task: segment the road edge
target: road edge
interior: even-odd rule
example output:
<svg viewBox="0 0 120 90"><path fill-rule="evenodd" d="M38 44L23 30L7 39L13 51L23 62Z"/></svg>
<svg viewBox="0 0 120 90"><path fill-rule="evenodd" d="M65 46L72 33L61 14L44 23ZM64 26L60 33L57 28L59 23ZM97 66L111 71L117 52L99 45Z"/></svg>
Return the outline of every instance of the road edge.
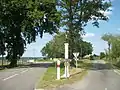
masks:
<svg viewBox="0 0 120 90"><path fill-rule="evenodd" d="M45 90L43 89L33 89L36 90Z"/></svg>
<svg viewBox="0 0 120 90"><path fill-rule="evenodd" d="M111 64L111 66L114 72L118 74L119 76L120 74L120 70L116 69L115 68L114 70L115 66ZM105 61L104 59L105 63L108 63Z"/></svg>
<svg viewBox="0 0 120 90"><path fill-rule="evenodd" d="M118 69L114 69L116 67L113 65L111 65L113 69L114 72L118 74L119 75L120 75L120 71Z"/></svg>
<svg viewBox="0 0 120 90"><path fill-rule="evenodd" d="M46 90L42 88L36 89L38 88L36 88L39 81L39 79L42 79L44 75L44 74L47 70L49 68L47 68L42 75L41 78L39 76L39 78L35 84L34 89L35 90ZM46 63L50 63L51 64L55 62L43 62ZM40 61L40 63L41 63L41 62ZM49 67L49 66L48 65L48 67Z"/></svg>

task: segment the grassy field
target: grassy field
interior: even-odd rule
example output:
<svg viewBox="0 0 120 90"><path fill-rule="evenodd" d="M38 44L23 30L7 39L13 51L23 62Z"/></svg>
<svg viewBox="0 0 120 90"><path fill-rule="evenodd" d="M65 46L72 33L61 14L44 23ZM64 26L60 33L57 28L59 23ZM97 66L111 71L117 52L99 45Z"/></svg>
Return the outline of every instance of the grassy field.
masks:
<svg viewBox="0 0 120 90"><path fill-rule="evenodd" d="M42 79L41 77L37 84L36 86L38 89L41 88L48 89L49 88L53 88L66 84L70 84L75 82L81 80L83 76L85 76L86 73L87 75L87 68L88 70L91 66L90 61L88 60L84 60L86 61L78 61L78 68L76 69L77 68L72 68L70 71L71 74L74 73L76 74L73 74L70 78L66 79L56 80L56 72L55 63L50 66L45 73ZM63 75L64 71L64 64L61 64L61 75Z"/></svg>

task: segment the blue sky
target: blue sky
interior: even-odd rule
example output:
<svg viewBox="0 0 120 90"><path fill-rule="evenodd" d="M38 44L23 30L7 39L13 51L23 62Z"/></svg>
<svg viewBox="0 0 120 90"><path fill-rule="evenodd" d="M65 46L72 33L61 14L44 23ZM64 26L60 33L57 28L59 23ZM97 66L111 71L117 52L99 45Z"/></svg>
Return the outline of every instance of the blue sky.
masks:
<svg viewBox="0 0 120 90"><path fill-rule="evenodd" d="M111 6L112 12L105 12L106 15L110 17L108 18L110 18L108 22L106 22L100 21L100 26L99 28L95 27L94 27L89 23L87 27L85 27L86 35L84 36L84 40L91 42L93 45L93 49L94 49L93 53L98 54L102 51L107 48L107 43L105 41L101 40L101 36L106 33L119 34L120 34L120 7L119 3L120 5L120 0L112 0L112 6L113 4L112 8ZM31 45L27 45L27 49L23 56L24 58L24 56L31 57L29 56L41 57L42 55L40 51L46 43L52 39L52 35L46 34L45 33L42 39L41 38L37 38L36 42L34 43L29 44Z"/></svg>

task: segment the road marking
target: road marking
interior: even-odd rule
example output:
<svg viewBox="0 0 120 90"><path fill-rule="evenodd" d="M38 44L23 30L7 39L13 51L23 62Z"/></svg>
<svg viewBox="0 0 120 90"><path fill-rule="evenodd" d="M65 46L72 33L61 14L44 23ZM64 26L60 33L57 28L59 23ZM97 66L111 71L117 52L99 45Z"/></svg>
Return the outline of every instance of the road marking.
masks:
<svg viewBox="0 0 120 90"><path fill-rule="evenodd" d="M28 71L28 69L23 71L20 73L24 73Z"/></svg>
<svg viewBox="0 0 120 90"><path fill-rule="evenodd" d="M15 74L13 75L8 77L2 80L5 81L14 77L18 75L19 74Z"/></svg>
<svg viewBox="0 0 120 90"><path fill-rule="evenodd" d="M105 90L108 90L106 87Z"/></svg>

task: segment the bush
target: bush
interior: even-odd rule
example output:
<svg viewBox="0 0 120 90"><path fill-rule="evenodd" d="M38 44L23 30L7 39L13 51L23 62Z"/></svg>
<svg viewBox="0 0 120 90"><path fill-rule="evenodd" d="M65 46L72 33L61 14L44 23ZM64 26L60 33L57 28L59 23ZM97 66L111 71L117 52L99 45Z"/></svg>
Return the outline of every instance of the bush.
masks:
<svg viewBox="0 0 120 90"><path fill-rule="evenodd" d="M101 59L105 58L105 54L106 53L102 52L100 54L100 59Z"/></svg>
<svg viewBox="0 0 120 90"><path fill-rule="evenodd" d="M91 54L90 59L90 60L94 60L94 58Z"/></svg>

